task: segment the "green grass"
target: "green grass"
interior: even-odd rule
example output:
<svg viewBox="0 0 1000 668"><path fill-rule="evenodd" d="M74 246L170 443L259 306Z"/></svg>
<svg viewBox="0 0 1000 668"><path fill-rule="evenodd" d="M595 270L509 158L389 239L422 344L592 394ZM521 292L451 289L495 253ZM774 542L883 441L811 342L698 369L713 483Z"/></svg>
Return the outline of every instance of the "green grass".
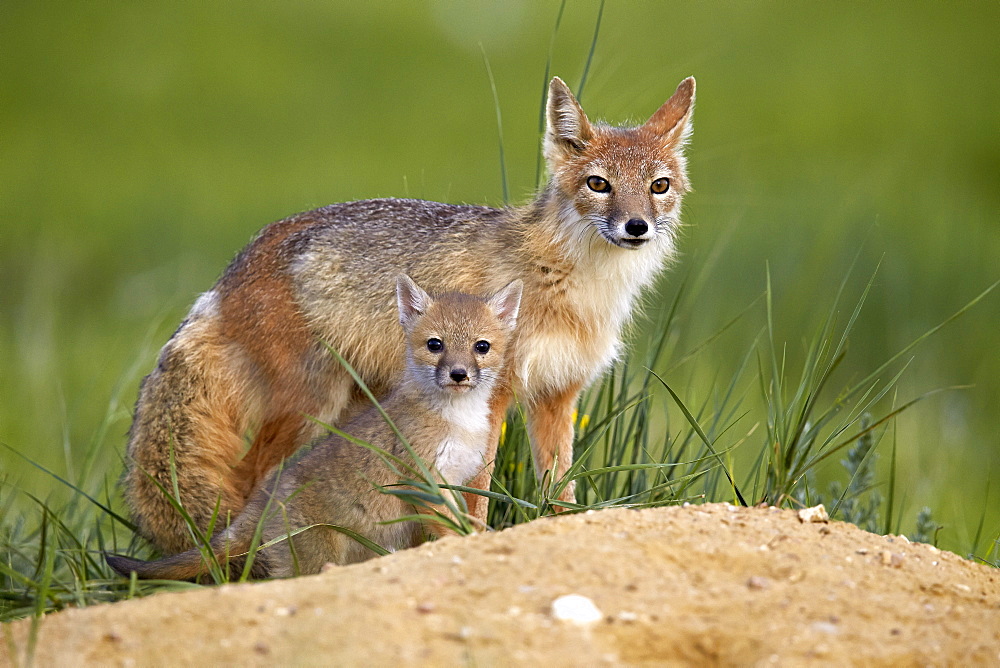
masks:
<svg viewBox="0 0 1000 668"><path fill-rule="evenodd" d="M511 411L498 454L489 515L490 528L500 529L550 514L619 506L638 508L687 502L726 501L747 505L763 503L791 508L825 502L832 515L874 531L907 531L913 539L937 542L938 529L928 508L907 519L892 510L901 506L895 468L895 421L930 393L900 398L898 382L907 365L902 356L975 305L992 287L858 381L836 384L836 370L847 356L846 343L860 317L874 277L866 282L843 324L836 318L849 276L833 295L826 322L812 337L802 367L793 370L770 325L776 308L769 283L763 297L689 350L677 348L677 329L696 306L681 283L669 307L661 311L645 346L588 392L580 403L574 464L563 480L536 480L521 410ZM0 539L0 620L140 596L161 590L196 586L176 583L131 581L115 576L103 562L102 551L152 556L121 512L114 488L116 467L90 468L88 477L75 484L45 471L72 492L67 502L46 501L27 494L30 504L17 520L4 522ZM382 491L405 498L416 506L444 506L448 510L418 517L444 523L460 534L476 530L459 492L468 488L442 489L423 462L408 463L386 456L385 463L400 477L400 485ZM681 367L711 354L718 340L740 321L756 319L762 324L761 337L750 343L740 365L720 370L716 382L701 400L683 397L671 385ZM212 581L247 580L254 553L263 546L258 534L245 567L235 575L203 546ZM985 507L975 539L965 553L996 566L996 542L983 546ZM880 448L892 433L892 461L888 470L876 466ZM570 479L576 482L577 504L560 503L557 497ZM1 487L5 511L16 505L16 490L9 483ZM205 546L212 529L202 534L188 518L196 543ZM842 472L828 466L842 452ZM174 490L161 490L172 499Z"/></svg>
<svg viewBox="0 0 1000 668"><path fill-rule="evenodd" d="M699 94L690 164L695 191L685 200L683 256L652 296L632 336L634 354L587 394L580 408L575 477L583 506L717 500L794 504L823 501L840 516L884 532L905 532L997 565L1000 516L990 481L1000 463L996 410L1000 395L1000 356L995 355L1000 307L996 294L977 297L997 280L1000 82L1000 52L993 47L1000 6L988 3L955 7L929 2L852 8L813 2L784 6L777 21L771 5L602 3L585 6L565 2L509 3L502 16L459 6L403 5L375 11L354 3L281 4L235 13L221 5L133 3L129 8L30 4L10 7L0 27L0 122L6 131L0 164L0 443L0 611L3 619L149 593L168 585L112 579L98 551L150 554L134 537L115 490L137 382L188 306L260 226L290 213L335 201L394 194L454 202L518 202L538 183L538 89L554 73L584 88L587 113L616 122L648 116L685 75L698 76ZM530 505L493 500L489 522L499 528L552 511L559 481L535 482L521 420L515 413L508 423L494 491Z"/></svg>

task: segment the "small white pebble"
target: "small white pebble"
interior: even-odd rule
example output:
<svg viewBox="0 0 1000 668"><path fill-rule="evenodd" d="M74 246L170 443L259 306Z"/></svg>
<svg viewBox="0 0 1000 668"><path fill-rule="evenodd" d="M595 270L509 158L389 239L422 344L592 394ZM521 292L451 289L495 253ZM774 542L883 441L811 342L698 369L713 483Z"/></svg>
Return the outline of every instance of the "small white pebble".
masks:
<svg viewBox="0 0 1000 668"><path fill-rule="evenodd" d="M838 634L840 630L835 624L827 622L816 622L811 625L812 630L819 633L830 634Z"/></svg>
<svg viewBox="0 0 1000 668"><path fill-rule="evenodd" d="M629 623L637 621L638 617L637 613L630 611L622 611L617 614L617 619L622 622Z"/></svg>
<svg viewBox="0 0 1000 668"><path fill-rule="evenodd" d="M803 523L824 523L829 521L829 516L823 504L819 504L819 505L809 508L800 509L797 514L799 521Z"/></svg>
<svg viewBox="0 0 1000 668"><path fill-rule="evenodd" d="M590 598L577 594L563 595L552 602L552 614L556 619L580 625L588 625L601 620L603 615Z"/></svg>
<svg viewBox="0 0 1000 668"><path fill-rule="evenodd" d="M454 555L451 559L451 563L456 564L461 564L463 563L463 559L458 555Z"/></svg>

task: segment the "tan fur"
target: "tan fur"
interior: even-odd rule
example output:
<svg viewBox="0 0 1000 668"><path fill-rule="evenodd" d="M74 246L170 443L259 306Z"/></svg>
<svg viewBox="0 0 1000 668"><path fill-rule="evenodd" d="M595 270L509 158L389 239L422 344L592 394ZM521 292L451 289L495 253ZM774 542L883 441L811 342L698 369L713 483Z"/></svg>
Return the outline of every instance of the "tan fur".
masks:
<svg viewBox="0 0 1000 668"><path fill-rule="evenodd" d="M398 282L398 309L406 336L407 362L400 384L381 405L410 445L413 454L428 465L441 483L465 484L484 467L490 429L490 395L502 380L501 371L507 345L515 325L522 288L517 280L488 300L451 292L433 298L403 275ZM275 470L231 525L213 538L212 547L220 561L235 556L230 570L241 570L246 560L239 557L250 549L255 531L263 519L262 543L307 529L259 552L252 573L257 577L280 577L319 572L325 563L346 564L370 558L374 553L339 531L319 525L332 524L352 530L393 551L413 546L425 540L420 522L389 522L430 508L416 509L398 497L382 493L378 488L397 484L399 479L376 452L332 434L303 449L297 457ZM143 578L191 579L205 573L207 568L199 551L194 549L151 563L108 554L108 563L124 576L133 571ZM347 423L343 431L411 464L416 461L373 406ZM431 339L442 342L443 351L431 351L427 344ZM439 536L445 531L439 523L426 525ZM475 348L485 341L488 351Z"/></svg>
<svg viewBox="0 0 1000 668"><path fill-rule="evenodd" d="M621 336L641 295L672 255L683 193L688 190L683 146L689 133L694 96L694 79L684 80L673 95L642 127L624 128L591 123L562 81L554 79L550 87L544 150L551 181L526 206L501 210L409 200L370 200L327 206L271 225L234 261L214 289L219 309L187 321L164 348L164 356L176 355L190 371L171 374L157 370L145 381L129 443L130 467L125 494L142 532L163 550L176 551L191 545L186 530L168 517L175 512L141 481L140 466L162 480L168 458L168 425L172 419L186 427L175 435L177 482L184 506L202 521L220 497L222 510L236 512L267 470L313 434L306 414L337 424L357 409L359 397L351 381L319 343L326 340L348 360L375 391L383 394L397 382L404 365L402 333L394 325L393 280L402 271L432 290L490 294L516 278L525 283L519 327L508 353L509 389L495 397L491 436L494 446L506 407L516 398L529 414L537 471L548 471L558 455L557 478L570 467L573 429L569 417L579 394L622 354ZM609 183L609 192L595 192L587 183L595 175ZM473 482L488 487L493 451L486 466ZM662 177L670 180L666 193L653 194L651 184ZM640 236L628 232L630 221L643 221L648 231ZM255 437L246 458L238 446L248 434ZM485 519L485 503L473 498L478 516ZM187 393L199 396L198 403L180 399ZM571 486L562 497L573 500Z"/></svg>

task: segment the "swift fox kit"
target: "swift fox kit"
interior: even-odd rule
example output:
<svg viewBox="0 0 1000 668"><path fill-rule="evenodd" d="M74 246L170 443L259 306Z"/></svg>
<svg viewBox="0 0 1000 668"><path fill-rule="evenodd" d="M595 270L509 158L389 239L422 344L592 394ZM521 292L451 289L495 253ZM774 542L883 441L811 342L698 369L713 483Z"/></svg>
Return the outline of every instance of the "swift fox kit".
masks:
<svg viewBox="0 0 1000 668"><path fill-rule="evenodd" d="M417 456L449 484L465 484L483 468L489 447L489 397L499 382L505 351L517 317L522 285L517 280L487 300L449 292L432 298L404 275L397 282L398 313L406 338L406 361L401 383L381 405ZM325 563L347 564L370 558L375 554L358 542L331 528L313 525L333 524L346 527L393 551L423 542L423 527L416 521L381 523L417 513L409 503L375 488L399 482L385 462L374 452L333 434L300 451L287 466L275 470L230 527L215 536L210 544L220 561L233 554L229 568L241 570L258 525L265 514L262 544L301 528L312 527L257 553L252 571L255 577L282 577L319 572ZM208 570L199 550L193 549L150 563L107 554L107 562L123 576L133 571L143 578L189 579ZM374 406L352 419L342 431L406 461L412 458ZM429 527L440 535L442 526L432 522Z"/></svg>
<svg viewBox="0 0 1000 668"><path fill-rule="evenodd" d="M309 415L331 424L342 424L364 400L348 374L323 346L326 341L352 365L377 395L396 384L406 362L400 332L394 326L394 276L405 272L431 290L489 294L520 278L524 286L518 330L507 352L506 375L491 401L491 432L487 463L469 485L487 489L502 418L515 397L525 408L537 475L562 476L571 464L574 427L571 417L578 397L622 352L621 336L639 298L673 254L682 198L689 189L683 147L690 132L695 90L694 79L684 79L667 102L639 127L617 127L591 122L563 81L554 77L549 88L544 152L550 180L534 199L525 206L501 209L398 199L367 200L327 206L271 224L231 263L212 290L203 294L162 351L156 368L143 382L129 439L125 495L141 533L167 553L192 547L184 522L150 478L171 490L173 466L181 503L198 524L206 526L214 510L238 513L269 470L317 434ZM473 514L485 520L485 498L469 497ZM575 499L572 484L561 495L566 502Z"/></svg>

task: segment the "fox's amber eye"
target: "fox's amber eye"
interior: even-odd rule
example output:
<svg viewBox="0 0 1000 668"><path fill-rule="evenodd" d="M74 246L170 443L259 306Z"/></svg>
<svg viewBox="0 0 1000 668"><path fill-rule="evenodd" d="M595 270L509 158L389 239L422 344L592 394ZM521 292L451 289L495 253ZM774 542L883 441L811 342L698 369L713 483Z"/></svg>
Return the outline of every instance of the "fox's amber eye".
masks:
<svg viewBox="0 0 1000 668"><path fill-rule="evenodd" d="M660 178L653 181L650 187L651 192L655 194L662 194L668 191L670 184L669 178Z"/></svg>
<svg viewBox="0 0 1000 668"><path fill-rule="evenodd" d="M437 338L431 338L426 342L427 349L431 352L440 352L443 350L444 346L443 342Z"/></svg>
<svg viewBox="0 0 1000 668"><path fill-rule="evenodd" d="M589 176L586 182L588 187L595 192L607 192L611 190L610 183L605 179L599 176Z"/></svg>
<svg viewBox="0 0 1000 668"><path fill-rule="evenodd" d="M484 354L488 353L491 347L490 343L484 340L480 340L475 343L474 346L475 351L480 354Z"/></svg>

